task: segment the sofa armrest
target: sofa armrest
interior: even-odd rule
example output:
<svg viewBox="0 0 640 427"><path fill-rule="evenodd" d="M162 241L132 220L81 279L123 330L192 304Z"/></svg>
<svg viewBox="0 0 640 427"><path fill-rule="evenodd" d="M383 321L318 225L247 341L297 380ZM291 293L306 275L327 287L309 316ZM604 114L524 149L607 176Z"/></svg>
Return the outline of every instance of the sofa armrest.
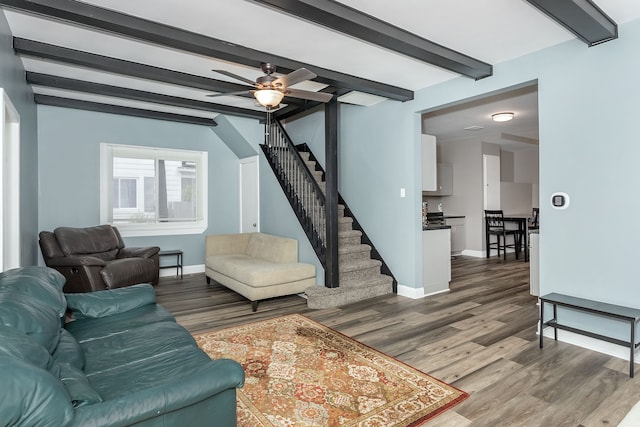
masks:
<svg viewBox="0 0 640 427"><path fill-rule="evenodd" d="M59 257L51 258L46 261L47 266L52 267L58 267L91 266L104 266L107 264L105 260L92 256L83 256L73 255L71 256Z"/></svg>
<svg viewBox="0 0 640 427"><path fill-rule="evenodd" d="M130 258L134 257L145 258L150 258L157 254L160 250L160 248L156 246L151 247L127 247L120 249L117 255L117 258Z"/></svg>
<svg viewBox="0 0 640 427"><path fill-rule="evenodd" d="M155 303L155 292L152 286L148 284L140 284L123 288L119 288L87 293L81 293L65 294L67 301L68 310L71 310L75 319L90 318L100 318L126 312L146 305Z"/></svg>
<svg viewBox="0 0 640 427"><path fill-rule="evenodd" d="M132 258L124 258L115 260L111 262L100 271L100 275L107 289L112 289L124 287L136 284L147 283L152 283L158 272L158 267L156 262L151 258L140 258L134 257Z"/></svg>
<svg viewBox="0 0 640 427"><path fill-rule="evenodd" d="M71 426L124 426L139 423L198 403L230 389L243 386L244 380L244 373L241 366L235 361L228 359L219 359L211 361L200 370L184 377L179 381L171 382L134 393L129 395L124 399L108 400L103 402L81 407L76 410ZM231 411L235 413L235 404Z"/></svg>

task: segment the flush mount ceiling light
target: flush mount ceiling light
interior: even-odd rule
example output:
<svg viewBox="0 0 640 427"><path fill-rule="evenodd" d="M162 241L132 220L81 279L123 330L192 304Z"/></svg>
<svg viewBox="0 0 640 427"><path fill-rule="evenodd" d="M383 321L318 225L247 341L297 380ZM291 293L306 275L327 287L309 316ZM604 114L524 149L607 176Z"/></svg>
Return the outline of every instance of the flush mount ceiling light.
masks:
<svg viewBox="0 0 640 427"><path fill-rule="evenodd" d="M263 107L273 108L279 105L283 98L284 94L278 90L268 89L264 89L262 90L257 90L253 93L256 99Z"/></svg>
<svg viewBox="0 0 640 427"><path fill-rule="evenodd" d="M514 113L510 112L502 112L500 113L492 114L492 120L498 122L504 122L512 120L514 116Z"/></svg>

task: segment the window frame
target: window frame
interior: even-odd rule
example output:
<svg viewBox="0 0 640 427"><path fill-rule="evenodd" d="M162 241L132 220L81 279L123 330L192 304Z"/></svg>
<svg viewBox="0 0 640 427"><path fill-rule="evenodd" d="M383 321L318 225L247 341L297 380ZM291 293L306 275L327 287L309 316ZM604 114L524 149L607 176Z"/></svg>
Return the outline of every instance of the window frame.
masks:
<svg viewBox="0 0 640 427"><path fill-rule="evenodd" d="M105 143L100 143L100 223L115 225L124 237L145 236L201 234L208 228L208 152L201 151L140 146ZM120 157L145 158L186 161L196 162L196 196L198 201L195 221L154 222L142 223L113 223L113 156Z"/></svg>

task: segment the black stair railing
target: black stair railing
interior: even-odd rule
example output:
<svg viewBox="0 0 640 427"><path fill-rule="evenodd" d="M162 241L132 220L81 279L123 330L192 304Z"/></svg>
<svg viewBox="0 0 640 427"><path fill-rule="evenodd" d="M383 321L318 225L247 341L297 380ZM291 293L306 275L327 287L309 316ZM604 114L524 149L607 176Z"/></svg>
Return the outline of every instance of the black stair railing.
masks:
<svg viewBox="0 0 640 427"><path fill-rule="evenodd" d="M284 129L277 120L269 120L266 125L265 144L261 145L263 152L309 240L322 265L326 270L326 220L325 195Z"/></svg>

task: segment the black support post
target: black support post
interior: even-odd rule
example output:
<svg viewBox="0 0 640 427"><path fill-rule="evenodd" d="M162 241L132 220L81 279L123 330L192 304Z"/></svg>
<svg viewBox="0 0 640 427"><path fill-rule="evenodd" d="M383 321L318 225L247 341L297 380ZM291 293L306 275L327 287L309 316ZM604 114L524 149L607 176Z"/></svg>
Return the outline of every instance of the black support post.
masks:
<svg viewBox="0 0 640 427"><path fill-rule="evenodd" d="M326 255L325 278L325 287L339 287L338 244L338 102L334 96L334 99L325 105L325 155L326 159L325 172L326 192L325 196L326 204Z"/></svg>

